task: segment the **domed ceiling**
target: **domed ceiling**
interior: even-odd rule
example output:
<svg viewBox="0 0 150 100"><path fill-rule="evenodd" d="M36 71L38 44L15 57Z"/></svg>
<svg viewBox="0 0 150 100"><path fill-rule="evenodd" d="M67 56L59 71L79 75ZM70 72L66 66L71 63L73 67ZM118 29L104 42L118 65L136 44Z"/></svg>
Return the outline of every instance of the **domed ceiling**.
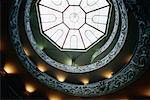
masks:
<svg viewBox="0 0 150 100"><path fill-rule="evenodd" d="M105 95L116 91L126 86L137 78L142 73L145 68L145 64L149 56L150 48L149 43L150 34L144 30L146 30L146 23L142 17L142 12L138 11L132 12L133 8L134 2L130 2L121 0L27 0L23 2L22 0L16 0L13 4L9 18L10 22L10 35L15 49L17 53L25 68L38 80L43 84L49 87L68 94L76 96L81 96L85 97ZM132 23L130 22L132 19Z"/></svg>
<svg viewBox="0 0 150 100"><path fill-rule="evenodd" d="M44 0L40 0L42 1L37 2L37 11L39 14L39 18L41 26L41 33L53 43L54 42L59 49L62 50L67 50L65 49L72 51L73 49L82 51L83 50L89 48L89 46L96 42L106 34L105 32L107 27L107 23L109 18L109 10L111 5L105 0L101 1L100 0L94 1L84 1L79 0L75 2L76 1L70 1L65 0L61 1L61 0L56 1L50 0L51 1Z"/></svg>

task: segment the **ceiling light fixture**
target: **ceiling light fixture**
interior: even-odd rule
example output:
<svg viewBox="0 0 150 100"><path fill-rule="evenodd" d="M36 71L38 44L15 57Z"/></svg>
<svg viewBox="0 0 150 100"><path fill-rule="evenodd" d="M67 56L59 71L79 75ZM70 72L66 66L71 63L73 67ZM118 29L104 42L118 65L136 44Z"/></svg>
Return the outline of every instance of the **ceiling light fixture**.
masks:
<svg viewBox="0 0 150 100"><path fill-rule="evenodd" d="M89 84L89 79L88 78L84 78L82 79L81 80L84 85L85 85Z"/></svg>
<svg viewBox="0 0 150 100"><path fill-rule="evenodd" d="M66 80L66 76L63 74L57 73L56 76L57 80L61 82L64 82Z"/></svg>
<svg viewBox="0 0 150 100"><path fill-rule="evenodd" d="M41 50L45 49L44 48L44 45L40 44L37 44L37 47Z"/></svg>
<svg viewBox="0 0 150 100"><path fill-rule="evenodd" d="M113 72L111 71L104 71L102 75L104 77L109 79L110 78L113 76Z"/></svg>
<svg viewBox="0 0 150 100"><path fill-rule="evenodd" d="M130 59L131 61L132 55L133 54L129 54L126 59L126 63L129 63Z"/></svg>
<svg viewBox="0 0 150 100"><path fill-rule="evenodd" d="M17 71L15 67L11 64L10 63L6 63L4 66L4 71L9 74L13 74L17 73Z"/></svg>
<svg viewBox="0 0 150 100"><path fill-rule="evenodd" d="M23 48L26 55L29 56L30 56L30 54L29 50L25 47Z"/></svg>
<svg viewBox="0 0 150 100"><path fill-rule="evenodd" d="M38 64L37 67L41 72L45 72L48 71L48 68L45 66L41 64Z"/></svg>
<svg viewBox="0 0 150 100"><path fill-rule="evenodd" d="M61 100L61 97L57 95L49 95L48 98L50 100Z"/></svg>
<svg viewBox="0 0 150 100"><path fill-rule="evenodd" d="M150 97L150 88L148 88L143 91L143 95L147 97Z"/></svg>
<svg viewBox="0 0 150 100"><path fill-rule="evenodd" d="M36 88L31 84L27 83L26 82L25 87L27 93L32 93L36 91Z"/></svg>

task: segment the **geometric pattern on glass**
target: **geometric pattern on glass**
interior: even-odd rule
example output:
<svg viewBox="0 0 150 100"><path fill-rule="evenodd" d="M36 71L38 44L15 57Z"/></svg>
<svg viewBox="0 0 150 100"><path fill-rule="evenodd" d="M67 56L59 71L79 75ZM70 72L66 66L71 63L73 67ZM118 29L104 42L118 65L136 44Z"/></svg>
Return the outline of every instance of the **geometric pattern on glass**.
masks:
<svg viewBox="0 0 150 100"><path fill-rule="evenodd" d="M94 44L104 36L106 35L106 31L109 15L110 6L112 6L106 1L108 0L42 0L38 2L39 15L41 28L43 33L42 35L44 35L54 44L60 49L63 50L85 50L89 48L92 44Z"/></svg>

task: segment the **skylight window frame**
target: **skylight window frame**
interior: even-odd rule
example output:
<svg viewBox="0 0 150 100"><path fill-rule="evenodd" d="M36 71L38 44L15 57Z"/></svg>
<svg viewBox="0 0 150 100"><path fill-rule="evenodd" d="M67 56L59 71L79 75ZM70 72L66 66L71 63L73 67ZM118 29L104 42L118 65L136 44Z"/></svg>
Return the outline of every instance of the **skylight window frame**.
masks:
<svg viewBox="0 0 150 100"><path fill-rule="evenodd" d="M65 51L78 52L86 52L99 42L107 36L109 28L110 21L112 13L112 4L109 0L105 0L108 2L108 5L100 8L98 9L102 9L109 6L108 14L107 19L105 31L103 36L102 36L94 42L88 46L86 49L84 46L84 49L78 49L66 48L60 47L57 43L44 33L46 31L43 31L42 26L42 21L41 20L39 6L38 8L39 2L42 0L37 0L35 4L36 8L38 21L39 27L40 32L42 35L43 36L56 47L61 51ZM67 33L68 35L70 30L70 28ZM81 35L80 30L80 29L78 29L78 30ZM72 6L79 6L77 5L71 5ZM59 24L59 25L63 23L63 21ZM66 9L70 6L70 5L69 5ZM86 20L85 18L85 22L86 24ZM68 0L67 1L68 3ZM63 14L62 15L63 17ZM83 43L84 45L84 42Z"/></svg>

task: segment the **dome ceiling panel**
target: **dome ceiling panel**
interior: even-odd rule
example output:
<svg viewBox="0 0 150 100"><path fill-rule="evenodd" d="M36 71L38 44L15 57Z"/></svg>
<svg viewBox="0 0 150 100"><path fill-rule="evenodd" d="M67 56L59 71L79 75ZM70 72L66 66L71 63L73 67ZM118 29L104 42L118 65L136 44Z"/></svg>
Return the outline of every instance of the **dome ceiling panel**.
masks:
<svg viewBox="0 0 150 100"><path fill-rule="evenodd" d="M46 39L47 39L55 45L59 50L64 51L73 51L71 50L78 52L85 52L100 41L100 40L106 36L106 29L108 28L109 18L111 15L111 4L110 4L105 0L103 0L100 4L100 0L93 1L85 0L78 0L77 2L68 0L59 0L54 2L53 0L47 0L49 1L41 0L37 2L37 11L39 19L39 23L41 27L41 33L45 38L46 31L50 31L54 28L58 30L64 30L60 27L56 27L60 25L60 24L64 24L69 30L69 32L67 34L62 32L63 33L57 34L57 32L54 32L55 35L54 36L58 35L57 38L51 38L51 35L46 34ZM88 24L89 29L90 27L94 29L94 32L85 28ZM63 43L59 44L61 42L57 42L58 38L59 37L62 42ZM79 30L83 30L83 27L85 31L76 31ZM73 31L78 34L72 34ZM88 34L88 37L85 35ZM76 42L71 42L71 41L75 41ZM80 45L81 43L82 45L82 46ZM68 5L67 3L68 1ZM90 36L90 40L89 38Z"/></svg>

